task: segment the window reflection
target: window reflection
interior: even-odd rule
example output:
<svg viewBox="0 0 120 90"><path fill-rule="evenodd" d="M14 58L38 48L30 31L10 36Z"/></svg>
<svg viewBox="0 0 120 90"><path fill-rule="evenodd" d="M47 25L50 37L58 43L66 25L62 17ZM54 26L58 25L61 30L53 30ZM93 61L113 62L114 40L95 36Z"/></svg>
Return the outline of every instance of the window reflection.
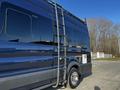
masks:
<svg viewBox="0 0 120 90"><path fill-rule="evenodd" d="M33 25L32 32L33 41L41 41L52 42L53 40L52 27L52 21L50 19L40 16L37 18L33 18L33 23L32 21Z"/></svg>
<svg viewBox="0 0 120 90"><path fill-rule="evenodd" d="M65 22L67 37L68 35L67 39L70 46L89 46L89 37L88 33L87 26L75 18L70 15L66 13L65 14Z"/></svg>
<svg viewBox="0 0 120 90"><path fill-rule="evenodd" d="M14 37L18 39L23 40L23 38L26 39L24 38L29 38L29 37L31 34L31 20L29 16L23 13L16 10L14 10L8 9L7 12L7 21L6 30L6 34L9 36Z"/></svg>

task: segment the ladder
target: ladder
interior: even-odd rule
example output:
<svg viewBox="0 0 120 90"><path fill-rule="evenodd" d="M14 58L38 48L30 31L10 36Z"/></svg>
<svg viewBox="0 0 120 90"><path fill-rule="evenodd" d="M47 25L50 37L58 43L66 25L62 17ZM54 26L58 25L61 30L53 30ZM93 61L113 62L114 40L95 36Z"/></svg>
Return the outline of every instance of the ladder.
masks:
<svg viewBox="0 0 120 90"><path fill-rule="evenodd" d="M66 37L67 39L66 35L65 24L64 13L63 8L61 8L62 14L63 27L64 37L64 75L63 80L64 78L64 83L66 83L66 79L67 71L67 42Z"/></svg>
<svg viewBox="0 0 120 90"><path fill-rule="evenodd" d="M57 81L56 81L56 85L54 86L52 86L56 88L59 85L59 82L60 82L60 61L61 59L64 59L64 75L63 75L63 80L65 81L63 82L64 85L66 83L66 74L67 74L67 59L66 58L67 57L67 48L66 47L67 47L67 42L66 42L66 30L65 29L64 11L63 8L61 6L59 6L56 3L54 3L54 6L55 6L56 27L57 26L57 55L58 55L58 58L57 58ZM61 49L61 44L60 44L60 41L62 37L64 40L63 40L63 43L64 43L63 48L65 48L63 49L64 50L64 58L61 58L61 53L60 52L62 51L60 49ZM59 21L60 16L61 16L61 19L62 19L62 30L63 30L63 35L60 35L60 21ZM59 16L58 14L60 14L60 13L58 13L58 8L59 8L59 10L61 10L61 15Z"/></svg>

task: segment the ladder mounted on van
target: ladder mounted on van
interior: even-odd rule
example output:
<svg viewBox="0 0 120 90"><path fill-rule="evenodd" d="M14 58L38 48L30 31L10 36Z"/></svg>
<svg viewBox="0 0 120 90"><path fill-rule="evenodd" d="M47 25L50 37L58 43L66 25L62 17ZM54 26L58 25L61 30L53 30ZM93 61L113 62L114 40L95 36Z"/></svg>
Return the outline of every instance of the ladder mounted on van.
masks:
<svg viewBox="0 0 120 90"><path fill-rule="evenodd" d="M60 61L63 60L64 60L64 73L63 78L64 82L62 83L66 83L66 79L67 69L67 57L66 59L67 55L67 48L66 35L65 24L64 15L64 11L62 7L58 5L56 4L58 3L54 3L55 11L56 22L57 30L57 56L58 54L57 63L57 78L56 85L52 87L57 87L59 85L60 79ZM63 40L63 47L62 45L63 49L63 52L64 54L62 58L61 56L61 40Z"/></svg>

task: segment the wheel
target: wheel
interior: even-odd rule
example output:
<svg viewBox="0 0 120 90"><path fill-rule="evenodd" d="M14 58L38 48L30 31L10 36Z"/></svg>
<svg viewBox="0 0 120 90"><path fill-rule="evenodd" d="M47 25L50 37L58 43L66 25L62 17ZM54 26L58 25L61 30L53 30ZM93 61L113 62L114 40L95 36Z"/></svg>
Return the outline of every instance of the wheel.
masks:
<svg viewBox="0 0 120 90"><path fill-rule="evenodd" d="M73 89L77 87L80 83L81 81L80 74L76 68L72 68L69 73L68 78L67 87L69 87Z"/></svg>

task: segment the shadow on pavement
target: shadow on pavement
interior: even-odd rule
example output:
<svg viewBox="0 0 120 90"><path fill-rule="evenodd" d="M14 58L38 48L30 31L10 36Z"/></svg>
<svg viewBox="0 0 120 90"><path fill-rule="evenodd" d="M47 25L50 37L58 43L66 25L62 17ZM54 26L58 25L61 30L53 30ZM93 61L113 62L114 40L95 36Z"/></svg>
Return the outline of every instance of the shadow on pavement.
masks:
<svg viewBox="0 0 120 90"><path fill-rule="evenodd" d="M101 90L100 87L96 86L95 85L94 90Z"/></svg>
<svg viewBox="0 0 120 90"><path fill-rule="evenodd" d="M50 87L43 90L61 90L61 87L56 88Z"/></svg>
<svg viewBox="0 0 120 90"><path fill-rule="evenodd" d="M58 90L55 88L50 87L46 89L43 90Z"/></svg>

